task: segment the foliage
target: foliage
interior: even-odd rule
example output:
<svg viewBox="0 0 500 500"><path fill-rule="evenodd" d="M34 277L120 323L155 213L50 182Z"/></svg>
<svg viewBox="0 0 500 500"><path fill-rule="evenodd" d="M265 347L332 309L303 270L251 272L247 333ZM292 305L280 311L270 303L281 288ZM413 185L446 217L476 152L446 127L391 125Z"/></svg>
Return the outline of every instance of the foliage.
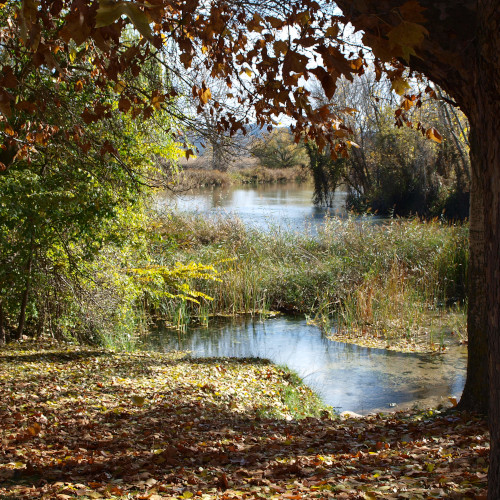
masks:
<svg viewBox="0 0 500 500"><path fill-rule="evenodd" d="M245 184L258 184L281 183L287 183L292 182L301 183L309 180L309 173L307 169L302 166L287 168L266 168L261 166L247 169L243 169L233 172L233 177L236 181Z"/></svg>
<svg viewBox="0 0 500 500"><path fill-rule="evenodd" d="M303 145L295 143L289 130L281 128L274 130L263 137L255 140L250 149L251 154L257 158L264 167L271 168L279 168L281 169L294 167L298 165L304 165L306 162L306 158Z"/></svg>
<svg viewBox="0 0 500 500"><path fill-rule="evenodd" d="M171 167L179 157L179 149L170 130L176 123L160 106L152 105L139 120L134 120L134 112L124 113L132 104L125 99L121 82L114 85L99 79L96 67L104 49L99 44L77 51L77 46L68 40L65 46L49 56L43 42L52 43L51 34L56 27L49 22L52 13L46 13L37 49L46 57L46 64L34 64L29 55L34 42L23 37L21 20L29 16L29 5L25 3L22 13L12 2L1 9L0 15L6 23L2 32L5 43L0 59L11 82L17 81L2 109L2 132L8 144L1 152L0 191L0 248L1 252L0 281L0 343L6 336L21 338L25 330L31 335L41 336L47 331L57 338L74 338L80 341L119 344L129 342L135 332L148 321L149 313L142 305L146 294L150 309L156 307L160 299L195 300L200 295L185 285L186 277L214 275L211 268L190 263L184 265L157 265L148 253L147 218L143 199L152 188L164 184L164 172L158 166L158 157L167 159ZM127 84L139 94L155 93L168 86L168 79L157 62L148 58L139 74L127 68ZM124 33L122 43L133 45L139 39L132 33ZM136 279L140 272L148 274L149 280Z"/></svg>
<svg viewBox="0 0 500 500"><path fill-rule="evenodd" d="M407 215L412 214L429 215L439 196L439 188L442 182L438 175L436 166L438 153L437 146L408 128L395 129L390 121L390 113L384 113L384 121L379 125L379 129L364 139L363 158L355 153L347 160L349 171L346 177L350 187L350 196L347 201L349 207L359 211L369 208L375 212L383 214L393 213L397 215ZM362 168L367 173L364 177L358 173ZM366 181L362 184L358 183L361 178Z"/></svg>
<svg viewBox="0 0 500 500"><path fill-rule="evenodd" d="M179 354L135 353L120 354L58 345L19 343L0 350L0 398L5 403L0 409L0 428L4 441L0 471L0 496L8 498L124 498L138 497L161 498L292 498L383 497L394 490L404 498L470 498L484 495L488 455L486 422L474 414L446 413L432 410L371 416L344 420L328 418L328 410L319 418L298 419L282 401L283 392L293 390L304 405L314 401L308 388L296 384L289 373L263 360L194 359L179 358Z"/></svg>
<svg viewBox="0 0 500 500"><path fill-rule="evenodd" d="M86 0L45 0L42 8L39 0L8 3L1 11L5 50L14 56L1 64L5 76L0 82L0 99L5 145L9 152L2 160L6 168L20 156L29 156L37 140L35 130L45 140L50 140L53 134L39 111L50 101L57 101L57 94L20 96L27 89L23 67L34 73L45 73L61 85L70 85L78 91L95 88L103 90L111 86L117 91L120 113L149 118L154 110L161 108L172 116L189 122L189 117L171 101L185 88L185 74L193 66L204 69L212 79L224 80L226 84L225 95L218 100L205 81L191 87L191 93L199 101L198 112L207 107L209 116L218 116L215 129L236 134L250 119L230 110L234 102L253 107L257 124L261 127L273 122L273 116L287 115L293 118L293 132L316 137L321 144L332 143L332 155L344 155L347 149L345 138L351 130L342 124L342 116L352 113L348 107L333 112L326 106L315 107L310 99L311 92L298 83L316 76L329 98L334 94L337 77L363 74L367 63L362 52L350 52L351 40L341 38L345 21L328 3L322 7L313 0L292 1L284 5L273 1L260 4L232 2L207 9L203 2L195 1L173 5L139 2L110 2L99 4ZM383 25L379 46L384 46L392 55L376 51L376 70L387 69L394 89L402 94L405 88L404 67L396 58L409 59L423 43L425 29L413 20L417 8L410 1L399 8L396 25ZM132 79L145 74L157 63L163 68L152 77L168 74L169 85L156 85L146 90L135 85ZM98 99L90 99L83 115L88 123L105 118L107 110ZM287 28L298 33L292 44L284 40L282 34ZM312 64L315 56L319 56L320 63Z"/></svg>
<svg viewBox="0 0 500 500"><path fill-rule="evenodd" d="M17 329L17 336L22 336L25 320L31 322L30 329L40 334L47 325L58 335L65 305L72 295L78 298L82 282L88 282L88 267L106 245L121 247L132 234L122 226L125 219L130 219L127 229L138 223L132 211L142 212L138 204L142 189L136 174L152 177L155 154L161 153L175 157L176 147L166 139L158 146L153 126L147 134L144 126L125 120L118 121L114 116L91 127L103 142L112 139L119 156L102 157L99 142L91 142L85 156L74 142L65 140L64 135L39 149L36 156L17 162L0 175L0 191L2 195L0 244L3 262L0 278L3 300L3 324ZM62 125L74 121L71 114L54 112L52 119ZM70 322L64 329L69 332L75 324ZM51 110L47 107L45 120L49 120ZM78 109L78 103L72 99L74 110Z"/></svg>
<svg viewBox="0 0 500 500"><path fill-rule="evenodd" d="M152 319L173 302L211 300L208 296L189 287L188 282L194 280L217 279L217 271L210 265L202 265L189 261L185 264L178 263L169 255L170 243L164 243L155 233L155 219L144 204L136 204L116 209L115 215L98 234L100 239L93 238L90 243L99 246L91 256L87 255L81 239L74 241L68 253L57 240L48 245L37 247L33 258L32 278L27 315L27 333L39 336L47 334L59 339L75 339L81 342L104 344L114 348L134 347L136 334L145 330ZM19 308L19 299L13 294L4 303L5 326L13 331L17 319L15 314ZM20 288L25 283L20 277Z"/></svg>

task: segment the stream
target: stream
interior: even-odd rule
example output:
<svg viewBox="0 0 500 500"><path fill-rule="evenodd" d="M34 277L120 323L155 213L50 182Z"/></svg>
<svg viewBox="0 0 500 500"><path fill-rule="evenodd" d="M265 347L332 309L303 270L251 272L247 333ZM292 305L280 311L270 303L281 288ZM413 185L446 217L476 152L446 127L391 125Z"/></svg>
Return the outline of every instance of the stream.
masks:
<svg viewBox="0 0 500 500"><path fill-rule="evenodd" d="M351 411L362 414L378 411L384 412L415 407L435 407L441 404L449 405L448 397L453 396L458 399L464 387L467 361L467 347L449 344L445 354L400 353L331 341L315 326L308 325L304 318L280 316L262 321L247 316L228 320L211 320L209 328L189 328L185 333L157 330L148 337L146 348L164 351L176 349L187 350L195 357L261 357L286 366L293 370L330 405L340 412ZM308 185L280 184L209 189L173 197L166 195L157 199L159 207L211 216L237 217L246 225L265 231L302 231L313 235L326 216L346 216L344 205L346 193L338 192L333 206L329 210L312 206L312 187Z"/></svg>
<svg viewBox="0 0 500 500"><path fill-rule="evenodd" d="M178 349L188 351L192 357L262 357L292 369L330 405L340 412L347 410L362 414L378 411L383 412L412 408L416 405L422 407L435 407L441 404L448 404L448 396L459 397L465 381L467 351L465 347L449 345L445 354L429 354L401 353L331 341L316 327L307 324L305 319L280 316L262 321L248 316L229 320L212 320L209 327L188 328L187 332L179 333L159 329L150 335L147 341L147 348L165 352Z"/></svg>

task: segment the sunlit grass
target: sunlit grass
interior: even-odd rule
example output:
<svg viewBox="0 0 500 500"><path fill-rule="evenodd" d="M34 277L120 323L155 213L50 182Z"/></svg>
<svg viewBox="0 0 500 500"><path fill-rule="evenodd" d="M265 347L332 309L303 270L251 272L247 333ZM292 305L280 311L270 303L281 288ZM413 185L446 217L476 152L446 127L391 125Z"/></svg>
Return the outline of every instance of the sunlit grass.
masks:
<svg viewBox="0 0 500 500"><path fill-rule="evenodd" d="M393 345L403 339L411 344L426 338L429 345L440 345L439 334L452 331L460 337L465 335L467 248L468 229L466 225L453 225L435 221L403 220L395 219L376 224L369 218L327 219L319 229L317 237L275 229L265 233L246 228L239 220L224 218L208 219L195 216L171 214L163 218L161 231L169 243L169 258L184 262L195 260L205 264L214 264L220 273L221 282L195 282L190 285L214 298L202 305L187 304L182 311L185 319L276 310L289 313L306 313L311 320L327 331L352 335L357 331Z"/></svg>

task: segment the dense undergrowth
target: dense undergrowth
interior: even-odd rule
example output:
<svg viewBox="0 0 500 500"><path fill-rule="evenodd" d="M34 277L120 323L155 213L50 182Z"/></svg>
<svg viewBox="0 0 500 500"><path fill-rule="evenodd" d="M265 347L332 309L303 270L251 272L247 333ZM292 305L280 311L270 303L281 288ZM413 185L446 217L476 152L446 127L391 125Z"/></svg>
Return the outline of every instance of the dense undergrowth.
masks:
<svg viewBox="0 0 500 500"><path fill-rule="evenodd" d="M76 245L68 256L62 251L40 256L32 270L33 277L27 310L26 334L36 337L47 335L57 338L133 350L142 332L147 332L152 322L159 320L179 330L196 323L208 324L212 316L229 316L246 313L263 314L273 311L307 315L309 320L337 338L382 347L421 349L439 349L446 331L465 341L465 323L468 225L448 224L440 221L398 220L377 221L370 217L326 220L315 236L290 232L278 227L266 233L247 228L238 220L229 218L212 219L184 214L161 213L137 205L134 210L124 211L111 225L107 241L92 260L82 259L74 266L74 256L85 250ZM3 324L10 339L15 338L16 302L7 296L3 302Z"/></svg>
<svg viewBox="0 0 500 500"><path fill-rule="evenodd" d="M193 216L167 214L158 226L159 233L169 240L177 259L183 262L195 258L204 264L213 263L219 272L220 281L196 281L190 286L213 298L199 305L184 303L174 306L169 312L170 317L182 316L183 322L211 316L261 312L270 310L307 314L311 320L328 330L377 338L384 344L397 344L402 339L413 344L425 337L427 345L438 345L441 333L447 331L465 337L466 278L468 253L466 225L449 224L438 221L423 222L417 219L407 220L394 219L377 223L373 218L328 219L319 229L317 237L282 231L279 227L267 234L246 228L237 220L226 219L208 220Z"/></svg>

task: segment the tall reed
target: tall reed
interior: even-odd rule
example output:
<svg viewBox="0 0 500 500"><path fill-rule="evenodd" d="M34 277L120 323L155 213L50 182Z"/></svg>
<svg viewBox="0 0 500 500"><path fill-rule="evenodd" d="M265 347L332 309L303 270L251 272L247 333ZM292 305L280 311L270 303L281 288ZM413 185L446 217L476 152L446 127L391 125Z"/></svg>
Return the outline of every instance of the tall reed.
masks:
<svg viewBox="0 0 500 500"><path fill-rule="evenodd" d="M438 221L423 222L417 219L406 220L394 219L380 222L368 217L329 218L319 229L317 237L275 229L269 232L261 232L244 227L239 220L226 218L204 219L197 216L170 214L163 218L159 230L168 246L156 248L157 252L165 251L165 258L186 262L192 260L216 266L222 281L198 281L191 284L193 288L211 296L214 300L202 303L203 315L229 315L275 310L293 313L306 313L328 324L335 322L339 329L367 328L392 335L413 335L421 328L426 328L430 318L442 316L442 311L452 304L466 306L467 243L468 225L448 224ZM190 316L198 316L201 310L199 305L187 304Z"/></svg>

